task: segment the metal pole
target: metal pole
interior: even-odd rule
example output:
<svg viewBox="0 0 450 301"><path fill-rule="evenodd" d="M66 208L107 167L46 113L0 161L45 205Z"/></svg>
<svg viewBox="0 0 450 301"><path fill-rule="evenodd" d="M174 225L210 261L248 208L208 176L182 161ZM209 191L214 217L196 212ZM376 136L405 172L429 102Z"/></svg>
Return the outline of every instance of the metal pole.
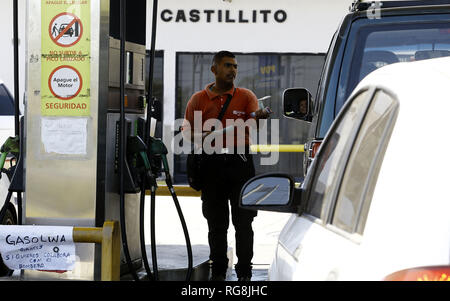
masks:
<svg viewBox="0 0 450 301"><path fill-rule="evenodd" d="M98 243L102 245L101 281L116 281L120 280L120 231L117 221L105 221L102 228L98 227L94 228L86 227L73 227L73 241L80 243Z"/></svg>
<svg viewBox="0 0 450 301"><path fill-rule="evenodd" d="M15 135L18 136L20 131L19 124L19 97L20 99L19 92L19 57L18 52L19 48L18 41L18 0L13 0L13 32L14 54L14 88L15 110Z"/></svg>

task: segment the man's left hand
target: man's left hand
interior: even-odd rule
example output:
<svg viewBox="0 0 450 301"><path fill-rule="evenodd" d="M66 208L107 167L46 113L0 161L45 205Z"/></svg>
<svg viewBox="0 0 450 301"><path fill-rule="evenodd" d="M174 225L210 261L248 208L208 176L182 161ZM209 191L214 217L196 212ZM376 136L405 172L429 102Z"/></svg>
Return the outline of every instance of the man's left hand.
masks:
<svg viewBox="0 0 450 301"><path fill-rule="evenodd" d="M262 119L267 119L273 112L269 107L265 107L267 108L257 110L255 113L255 117L257 120Z"/></svg>

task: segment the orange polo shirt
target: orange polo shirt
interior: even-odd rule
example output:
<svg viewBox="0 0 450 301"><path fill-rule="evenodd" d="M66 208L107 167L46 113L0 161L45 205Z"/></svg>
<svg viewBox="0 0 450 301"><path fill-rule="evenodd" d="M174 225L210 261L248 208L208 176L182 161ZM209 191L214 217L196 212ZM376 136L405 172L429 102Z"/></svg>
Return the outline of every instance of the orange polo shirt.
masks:
<svg viewBox="0 0 450 301"><path fill-rule="evenodd" d="M200 131L199 124L194 124L194 111L201 111L202 117L202 121L201 125L203 130L204 123L209 119L217 119L219 114L229 95L233 95L231 100L222 120L222 127L226 128L226 120L234 120L241 119L245 122L249 119L255 119L249 115L258 110L258 102L254 93L248 89L242 88L234 88L234 87L222 95L213 92L211 89L214 83L210 83L202 90L193 94L188 103L186 108L183 129L186 129L187 123L188 121L191 127L197 126L196 131ZM245 129L245 139L238 134L243 132L235 129L234 140L234 145L227 145L226 143L225 134L224 136L223 147L241 146L244 141L245 145L249 145L249 131L247 126Z"/></svg>

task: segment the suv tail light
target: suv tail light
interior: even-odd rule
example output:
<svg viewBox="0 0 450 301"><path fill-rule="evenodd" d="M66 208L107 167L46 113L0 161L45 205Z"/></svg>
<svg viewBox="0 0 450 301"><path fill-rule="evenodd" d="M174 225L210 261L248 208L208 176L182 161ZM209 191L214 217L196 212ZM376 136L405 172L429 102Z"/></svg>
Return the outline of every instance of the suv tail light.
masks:
<svg viewBox="0 0 450 301"><path fill-rule="evenodd" d="M315 156L317 153L319 149L322 142L323 141L315 141L311 142L310 148L310 152L309 157L311 158L315 158Z"/></svg>
<svg viewBox="0 0 450 301"><path fill-rule="evenodd" d="M305 178L307 173L307 172L313 160L317 153L322 142L322 140L314 140L305 144L305 149L303 161L303 174Z"/></svg>
<svg viewBox="0 0 450 301"><path fill-rule="evenodd" d="M450 266L436 266L432 267L422 267L402 270L389 275L382 280L387 281L450 281Z"/></svg>

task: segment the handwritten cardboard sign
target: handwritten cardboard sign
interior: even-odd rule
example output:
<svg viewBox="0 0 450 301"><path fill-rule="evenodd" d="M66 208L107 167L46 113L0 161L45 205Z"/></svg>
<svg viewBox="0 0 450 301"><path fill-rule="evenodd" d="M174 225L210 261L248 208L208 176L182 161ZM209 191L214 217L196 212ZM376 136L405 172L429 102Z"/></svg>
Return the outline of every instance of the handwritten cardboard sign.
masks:
<svg viewBox="0 0 450 301"><path fill-rule="evenodd" d="M56 271L65 270L73 270L76 259L75 246L72 236L73 231L73 227L34 226L28 225L22 226L0 225L0 250L1 256L5 265L12 270L23 269Z"/></svg>

